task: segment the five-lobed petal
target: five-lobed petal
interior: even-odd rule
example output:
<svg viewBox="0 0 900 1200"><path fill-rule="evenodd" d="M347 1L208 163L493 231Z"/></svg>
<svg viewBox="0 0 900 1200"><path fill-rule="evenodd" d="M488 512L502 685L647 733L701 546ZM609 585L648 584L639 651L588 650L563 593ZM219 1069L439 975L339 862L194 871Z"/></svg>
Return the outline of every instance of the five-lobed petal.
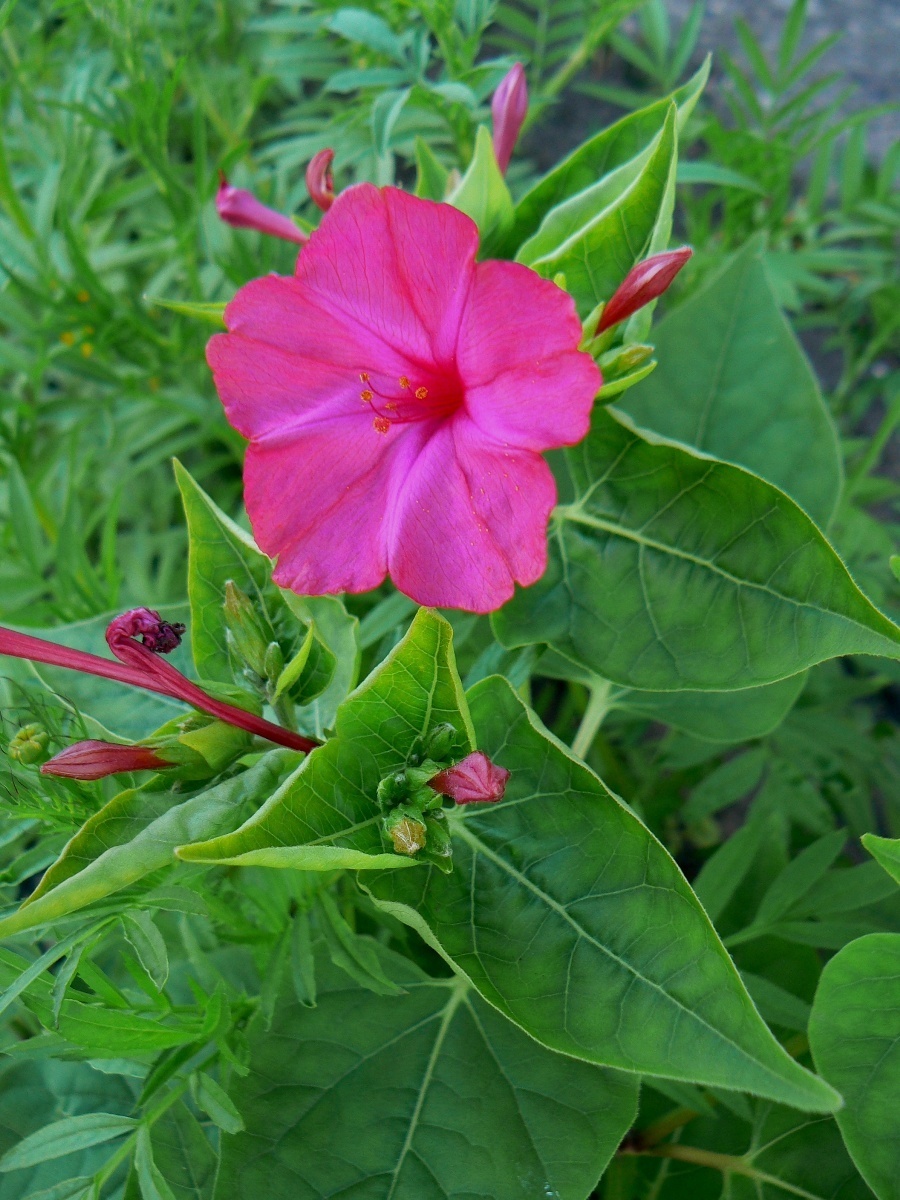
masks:
<svg viewBox="0 0 900 1200"><path fill-rule="evenodd" d="M449 205L419 199L397 189L361 184L342 192L299 257L295 277L268 276L242 287L226 310L228 332L210 340L208 359L229 420L250 441L245 468L245 499L260 548L277 559L275 582L303 594L369 591L389 574L398 588L422 604L488 612L510 599L515 583L533 584L546 568L546 526L557 497L553 477L540 452L583 439L601 377L591 358L577 349L582 330L571 297L524 266L508 262L476 262L478 235L473 221Z"/></svg>

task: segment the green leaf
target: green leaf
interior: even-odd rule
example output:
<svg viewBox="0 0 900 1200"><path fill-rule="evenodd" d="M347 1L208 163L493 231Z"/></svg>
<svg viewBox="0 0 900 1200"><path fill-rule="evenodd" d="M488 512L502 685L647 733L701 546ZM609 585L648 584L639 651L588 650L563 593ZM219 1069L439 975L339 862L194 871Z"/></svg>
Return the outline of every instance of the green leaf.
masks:
<svg viewBox="0 0 900 1200"><path fill-rule="evenodd" d="M701 290L654 328L654 339L659 366L653 376L630 392L621 405L637 425L716 457L744 467L772 483L794 499L823 528L827 528L840 497L842 470L836 431L807 358L778 305L765 270L763 243L754 238Z"/></svg>
<svg viewBox="0 0 900 1200"><path fill-rule="evenodd" d="M149 305L169 310L184 315L196 318L220 328L225 328L224 312L227 306L226 302L192 302L146 296L145 300Z"/></svg>
<svg viewBox="0 0 900 1200"><path fill-rule="evenodd" d="M672 859L641 822L572 753L545 732L505 681L495 677L475 686L468 694L479 747L512 773L503 802L488 806L469 806L453 819L453 874L434 871L378 874L366 884L387 911L415 926L469 977L485 998L544 1045L573 1056L630 1071L752 1092L809 1110L831 1111L840 1101L834 1092L792 1060L764 1025L702 908Z"/></svg>
<svg viewBox="0 0 900 1200"><path fill-rule="evenodd" d="M867 833L862 836L861 840L864 846L878 863L896 882L900 885L900 839L892 839L880 837L871 833Z"/></svg>
<svg viewBox="0 0 900 1200"><path fill-rule="evenodd" d="M110 1141L132 1131L139 1124L135 1119L115 1114L99 1112L69 1117L51 1123L31 1134L5 1153L0 1161L0 1171L5 1172L32 1166L96 1145Z"/></svg>
<svg viewBox="0 0 900 1200"><path fill-rule="evenodd" d="M766 191L757 181L742 173L710 161L689 160L680 162L677 169L677 181L678 185L693 184L705 184L742 189L765 195Z"/></svg>
<svg viewBox="0 0 900 1200"><path fill-rule="evenodd" d="M198 1072L195 1095L197 1104L209 1116L216 1126L232 1136L244 1129L243 1120L226 1092L211 1076L204 1072Z"/></svg>
<svg viewBox="0 0 900 1200"><path fill-rule="evenodd" d="M416 196L440 202L444 200L449 173L438 160L423 137L417 136L415 142L415 153L417 168L417 176L414 192Z"/></svg>
<svg viewBox="0 0 900 1200"><path fill-rule="evenodd" d="M549 211L537 233L521 246L515 258L549 280L561 272L565 275L566 285L583 319L602 301L607 301L637 261L649 251L658 224L668 216L677 154L677 108L671 105L662 128L649 153L619 167L599 183Z"/></svg>
<svg viewBox="0 0 900 1200"><path fill-rule="evenodd" d="M333 727L339 705L344 701L358 681L360 658L359 621L348 613L341 600L333 596L301 597L289 592L280 592L287 606L298 620L312 627L322 648L322 663L326 665L333 659L334 665L328 685L296 713L299 731L322 740Z"/></svg>
<svg viewBox="0 0 900 1200"><path fill-rule="evenodd" d="M670 103L674 101L678 108L678 132L682 131L701 94L709 74L710 62L709 57L690 81L667 98L657 101L645 108L630 114L581 145L523 196L516 205L514 223L503 243L503 256L513 256L519 246L536 232L543 219L550 210L596 183L606 175L641 154L658 134L665 120Z"/></svg>
<svg viewBox="0 0 900 1200"><path fill-rule="evenodd" d="M598 409L587 441L567 454L576 500L558 509L550 537L550 562L544 578L531 589L521 590L493 619L496 636L507 648L542 642L616 684L648 690L738 690L785 679L829 658L856 652L898 657L900 630L865 598L822 533L788 496L749 472L628 427L624 418Z"/></svg>
<svg viewBox="0 0 900 1200"><path fill-rule="evenodd" d="M188 594L191 610L190 632L192 653L197 671L204 679L233 683L233 677L223 614L226 582L232 581L253 600L260 616L274 633L276 615L272 608L281 601L278 591L271 583L271 562L256 546L251 537L218 508L176 459L174 465L176 480L181 494L189 536L188 573Z"/></svg>
<svg viewBox="0 0 900 1200"><path fill-rule="evenodd" d="M468 215L476 223L483 244L493 235L502 233L511 224L513 213L512 198L495 156L491 134L484 125L478 127L474 154L469 166L459 184L447 199L448 203Z"/></svg>
<svg viewBox="0 0 900 1200"><path fill-rule="evenodd" d="M37 889L18 911L0 920L0 938L50 922L105 897L174 862L174 847L190 841L204 839L232 829L246 816L249 806L270 794L298 758L292 751L274 750L246 772L186 800L175 794L134 789L119 794L85 823L68 844L59 860L48 870Z"/></svg>
<svg viewBox="0 0 900 1200"><path fill-rule="evenodd" d="M391 152L391 137L397 121L411 93L410 87L399 90L392 90L381 92L372 106L371 117L375 153L378 158L384 158Z"/></svg>
<svg viewBox="0 0 900 1200"><path fill-rule="evenodd" d="M333 899L326 891L319 896L320 924L331 961L362 987L379 995L399 995L403 990L387 977L381 967L376 948L376 943L355 934L339 911Z"/></svg>
<svg viewBox="0 0 900 1200"><path fill-rule="evenodd" d="M897 998L900 975L900 934L872 933L846 946L825 965L815 998L809 1029L810 1046L818 1069L845 1096L845 1107L835 1116L846 1145L858 1169L879 1200L895 1200L900 1194L897 1166L900 1161L900 1110L896 1101L900 1090L900 1005Z"/></svg>
<svg viewBox="0 0 900 1200"><path fill-rule="evenodd" d="M825 874L843 850L847 836L845 830L837 830L818 839L791 860L787 867L771 882L763 897L754 920L754 924L770 924L787 915L793 908Z"/></svg>
<svg viewBox="0 0 900 1200"><path fill-rule="evenodd" d="M334 737L308 755L297 771L240 830L215 840L178 848L179 856L190 861L321 870L417 866L417 860L386 852L376 794L380 780L405 766L414 741L437 724L448 722L456 728L461 755L473 747L465 702L452 654L452 629L442 617L422 608L404 639L338 710Z"/></svg>
<svg viewBox="0 0 900 1200"><path fill-rule="evenodd" d="M123 915L122 920L125 936L134 949L140 962L153 982L160 991L164 988L169 972L168 956L165 942L149 913L138 910Z"/></svg>
<svg viewBox="0 0 900 1200"><path fill-rule="evenodd" d="M144 1125L138 1130L134 1160L134 1164L143 1200L176 1200L176 1197L154 1161L152 1144L148 1127Z"/></svg>
<svg viewBox="0 0 900 1200"><path fill-rule="evenodd" d="M159 1174L177 1200L211 1200L218 1158L197 1120L185 1104L179 1101L166 1110L150 1127L149 1133L153 1162Z"/></svg>
<svg viewBox="0 0 900 1200"><path fill-rule="evenodd" d="M393 1200L442 1200L449 1196L582 1200L593 1187L635 1116L637 1080L559 1056L535 1044L458 980L431 980L408 961L379 947L381 965L404 994L381 998L349 984L344 974L322 961L319 1003L314 1010L296 1003L281 1005L267 1034L258 1021L250 1033L251 1074L235 1084L234 1095L248 1131L225 1141L217 1195L222 1200L296 1200L300 1179L306 1196L391 1196Z"/></svg>

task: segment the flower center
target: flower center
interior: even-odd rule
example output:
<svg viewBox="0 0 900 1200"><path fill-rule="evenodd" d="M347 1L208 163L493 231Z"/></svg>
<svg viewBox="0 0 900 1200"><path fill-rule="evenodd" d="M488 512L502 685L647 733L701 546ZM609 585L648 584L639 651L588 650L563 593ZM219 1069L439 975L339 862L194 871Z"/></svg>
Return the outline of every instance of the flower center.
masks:
<svg viewBox="0 0 900 1200"><path fill-rule="evenodd" d="M450 416L462 403L461 388L446 381L424 383L403 375L383 383L375 383L370 372L361 371L358 378L363 386L359 394L363 404L369 406L374 413L373 426L379 434L387 434L392 425L399 425Z"/></svg>

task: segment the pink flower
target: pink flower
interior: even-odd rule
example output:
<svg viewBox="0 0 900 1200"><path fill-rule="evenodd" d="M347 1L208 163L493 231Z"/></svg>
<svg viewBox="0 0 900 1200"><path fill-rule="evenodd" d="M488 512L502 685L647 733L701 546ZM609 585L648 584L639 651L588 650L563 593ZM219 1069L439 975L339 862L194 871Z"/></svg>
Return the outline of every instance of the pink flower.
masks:
<svg viewBox="0 0 900 1200"><path fill-rule="evenodd" d="M623 321L664 293L693 253L692 248L684 247L679 249L655 255L638 264L631 270L603 309L597 330L597 334Z"/></svg>
<svg viewBox="0 0 900 1200"><path fill-rule="evenodd" d="M458 804L478 802L496 802L503 798L510 775L510 771L495 765L484 752L477 751L470 754L455 766L442 771L429 780L428 784L434 791L451 798Z"/></svg>
<svg viewBox="0 0 900 1200"><path fill-rule="evenodd" d="M307 235L287 216L265 205L250 192L229 185L222 174L216 197L216 211L222 220L234 227L251 229L302 245L308 241Z"/></svg>
<svg viewBox="0 0 900 1200"><path fill-rule="evenodd" d="M335 198L333 179L331 165L334 158L334 149L327 148L318 152L310 162L307 168L305 177L308 191L312 200L321 210L326 211L331 207Z"/></svg>
<svg viewBox="0 0 900 1200"><path fill-rule="evenodd" d="M267 276L242 287L225 311L229 331L210 340L207 356L229 420L250 441L244 473L246 503L257 541L266 554L279 557L273 579L280 585L305 594L370 591L389 573L398 588L422 604L491 612L511 597L515 583L533 584L546 570L546 526L556 499L555 483L540 451L578 442L585 436L601 377L591 357L577 350L582 330L571 297L521 264L475 260L479 236L472 220L452 207L413 197L397 189L361 184L342 192L303 251L293 277Z"/></svg>
<svg viewBox="0 0 900 1200"><path fill-rule="evenodd" d="M42 765L40 769L42 774L86 781L97 780L117 773L148 770L158 771L172 765L147 746L118 744L89 739L71 745Z"/></svg>
<svg viewBox="0 0 900 1200"><path fill-rule="evenodd" d="M494 94L491 105L493 122L493 145L498 164L502 173L506 172L528 108L528 96L526 79L524 69L521 63L516 63L503 79Z"/></svg>

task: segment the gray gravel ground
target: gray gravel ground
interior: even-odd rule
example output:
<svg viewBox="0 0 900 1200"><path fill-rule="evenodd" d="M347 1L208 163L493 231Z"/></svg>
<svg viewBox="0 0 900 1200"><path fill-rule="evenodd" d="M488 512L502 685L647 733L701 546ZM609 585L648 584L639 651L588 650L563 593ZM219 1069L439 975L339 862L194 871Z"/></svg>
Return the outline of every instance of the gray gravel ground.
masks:
<svg viewBox="0 0 900 1200"><path fill-rule="evenodd" d="M842 32L842 39L820 63L822 74L840 70L859 89L849 108L900 101L900 0L809 0L805 47L811 46L831 33ZM770 50L778 44L781 27L793 0L707 0L706 13L699 46L704 51L735 47L734 19L742 16ZM900 111L879 118L872 128L870 143L873 153L880 158L892 143L900 138L900 115ZM675 21L690 12L691 0L667 0L669 11Z"/></svg>

